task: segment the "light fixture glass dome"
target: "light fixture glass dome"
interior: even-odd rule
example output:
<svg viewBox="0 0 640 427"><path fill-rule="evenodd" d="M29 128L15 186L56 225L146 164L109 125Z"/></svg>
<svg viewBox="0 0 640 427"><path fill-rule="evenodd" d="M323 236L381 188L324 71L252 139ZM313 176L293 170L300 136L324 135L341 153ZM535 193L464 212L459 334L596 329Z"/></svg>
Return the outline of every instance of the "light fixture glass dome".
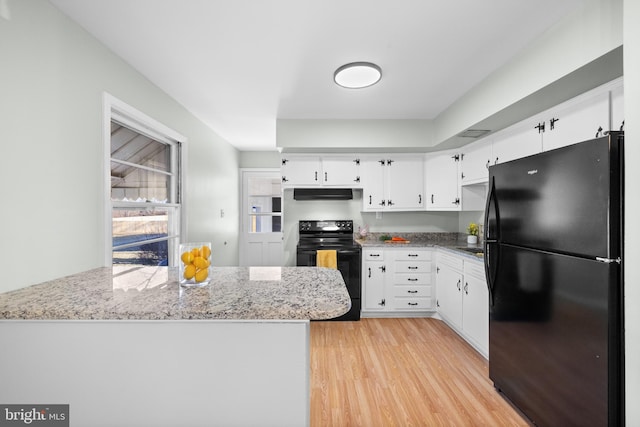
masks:
<svg viewBox="0 0 640 427"><path fill-rule="evenodd" d="M367 62L355 62L353 63L345 64L337 69L334 74L334 81L340 86L347 88L364 88L376 84L381 78L381 68L375 64Z"/></svg>

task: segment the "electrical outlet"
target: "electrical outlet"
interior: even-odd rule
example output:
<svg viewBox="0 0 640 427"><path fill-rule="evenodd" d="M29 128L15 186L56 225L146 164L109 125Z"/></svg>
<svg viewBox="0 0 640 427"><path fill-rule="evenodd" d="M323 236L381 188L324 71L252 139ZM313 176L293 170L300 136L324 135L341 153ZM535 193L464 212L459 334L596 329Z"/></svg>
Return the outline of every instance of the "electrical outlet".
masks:
<svg viewBox="0 0 640 427"><path fill-rule="evenodd" d="M224 218L225 214L224 209L221 209L220 212L220 218Z"/></svg>

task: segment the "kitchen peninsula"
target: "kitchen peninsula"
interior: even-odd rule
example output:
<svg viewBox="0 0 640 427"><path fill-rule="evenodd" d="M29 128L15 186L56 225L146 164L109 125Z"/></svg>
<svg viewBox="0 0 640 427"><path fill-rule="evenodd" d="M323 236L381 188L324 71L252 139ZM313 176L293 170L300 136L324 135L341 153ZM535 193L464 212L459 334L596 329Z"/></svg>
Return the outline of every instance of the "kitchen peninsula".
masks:
<svg viewBox="0 0 640 427"><path fill-rule="evenodd" d="M0 334L3 344L0 354L0 399L3 403L70 404L72 425L154 425L309 425L309 320L336 318L349 310L351 300L338 270L310 267L213 267L211 283L203 287L183 288L178 283L176 270L164 267L117 267L100 268L0 295Z"/></svg>

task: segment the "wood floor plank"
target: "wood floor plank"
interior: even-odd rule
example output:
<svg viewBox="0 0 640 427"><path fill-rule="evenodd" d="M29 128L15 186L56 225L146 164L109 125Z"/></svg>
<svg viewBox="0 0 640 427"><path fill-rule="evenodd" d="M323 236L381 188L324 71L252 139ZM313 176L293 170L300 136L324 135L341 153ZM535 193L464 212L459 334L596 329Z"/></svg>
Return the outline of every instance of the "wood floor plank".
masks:
<svg viewBox="0 0 640 427"><path fill-rule="evenodd" d="M426 318L388 319L366 319L356 322L311 322L311 427L337 427L360 426L372 427L445 426L529 426L528 422L496 392L488 376L488 362L445 324L439 320Z"/></svg>

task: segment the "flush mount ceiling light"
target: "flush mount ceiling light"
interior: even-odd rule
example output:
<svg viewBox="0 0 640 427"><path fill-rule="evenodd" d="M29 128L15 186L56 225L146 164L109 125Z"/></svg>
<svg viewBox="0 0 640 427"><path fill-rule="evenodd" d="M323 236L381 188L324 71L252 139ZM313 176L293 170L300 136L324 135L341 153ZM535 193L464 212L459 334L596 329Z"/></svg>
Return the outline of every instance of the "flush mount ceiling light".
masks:
<svg viewBox="0 0 640 427"><path fill-rule="evenodd" d="M345 64L337 69L334 74L334 79L335 83L342 87L349 88L364 88L376 84L381 78L381 68L375 64L367 62L355 62L353 63Z"/></svg>

